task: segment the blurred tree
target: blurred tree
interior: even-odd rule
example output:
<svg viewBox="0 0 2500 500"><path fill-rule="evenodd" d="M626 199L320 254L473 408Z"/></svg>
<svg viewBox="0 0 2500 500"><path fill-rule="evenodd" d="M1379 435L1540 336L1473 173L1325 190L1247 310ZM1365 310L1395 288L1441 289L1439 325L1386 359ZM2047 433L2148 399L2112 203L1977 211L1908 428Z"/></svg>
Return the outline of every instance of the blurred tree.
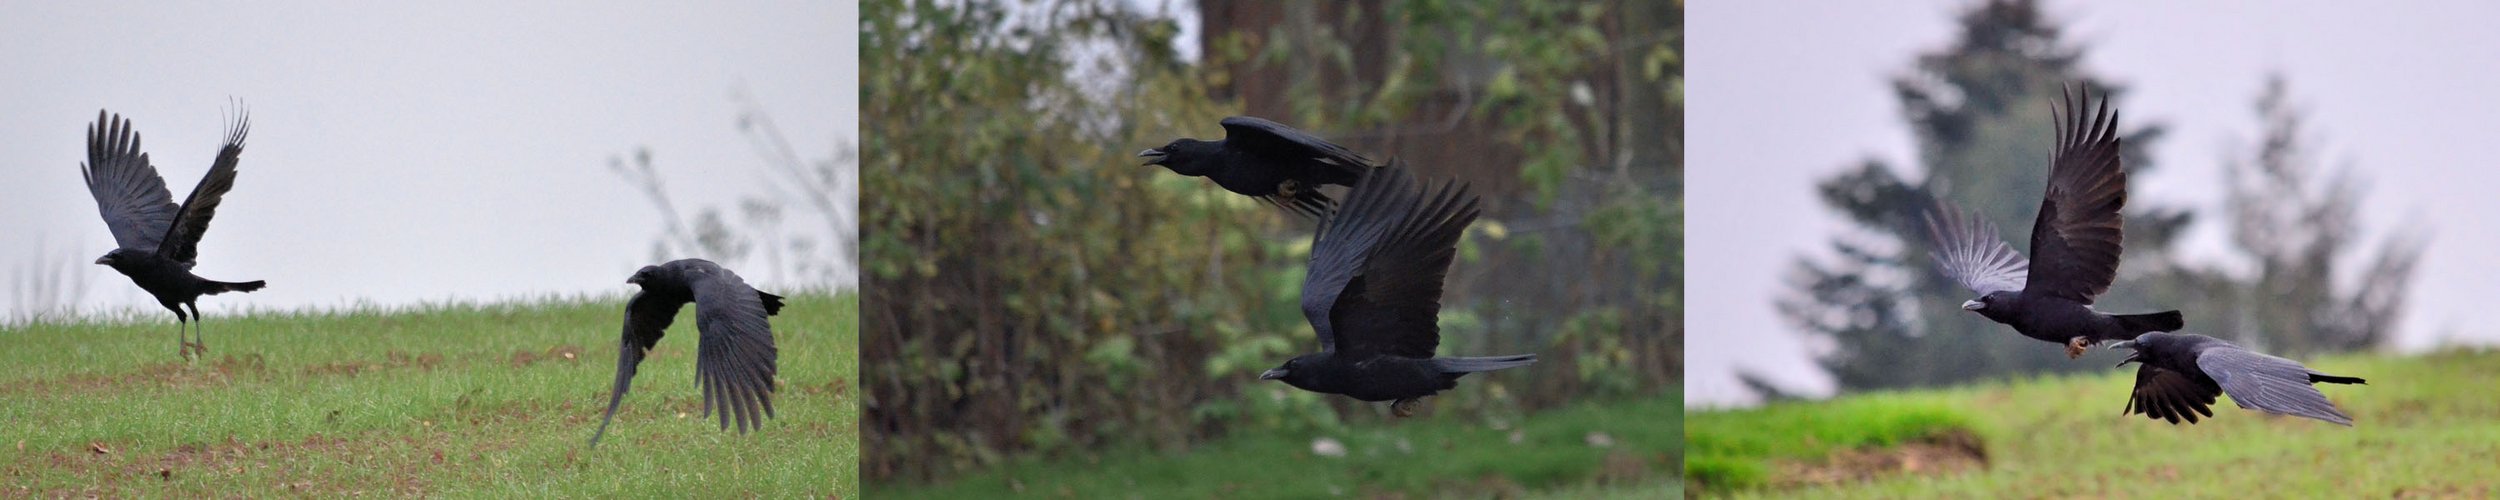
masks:
<svg viewBox="0 0 2500 500"><path fill-rule="evenodd" d="M1588 397L1655 393L1681 375L1679 132L1638 127L1680 122L1679 10L1637 2L1204 2L1197 58L1180 54L1177 24L1116 0L984 1L880 0L863 4L864 218L863 379L869 400L863 430L868 476L927 479L1000 463L1015 455L1073 453L1120 441L1177 450L1237 428L1300 429L1331 426L1381 410L1252 380L1252 375L1315 343L1297 305L1312 225L1187 178L1140 166L1133 152L1181 136L1217 136L1216 120L1235 113L1272 117L1381 158L1400 157L1428 176L1467 180L1487 199L1488 213L1462 244L1442 313L1445 352L1541 352L1539 371L1469 385L1435 400L1433 412L1499 416Z"/></svg>
<svg viewBox="0 0 2500 500"><path fill-rule="evenodd" d="M1950 384L2015 373L2102 370L2107 363L2068 361L2056 346L2024 337L1955 306L1974 295L1934 271L1921 216L1940 197L1980 212L2005 231L2002 236L2024 252L2046 179L2054 128L2050 107L2066 87L2121 101L2125 93L2076 67L2082 50L2066 43L2032 0L1990 0L1963 13L1959 40L1943 51L1920 56L1910 73L1893 81L1917 142L1923 177L1906 179L1898 168L1872 158L1817 185L1823 200L1860 229L1833 240L1831 259L1800 258L1793 284L1795 294L1778 301L1783 314L1824 346L1819 361L1845 391ZM2232 169L2232 248L2255 262L2256 276L2240 276L2217 266L2188 265L2170 250L2193 219L2188 211L2131 199L2127 210L2126 247L2117 282L2095 307L2116 313L2182 309L2189 330L2274 344L2287 355L2372 346L2392 324L2419 249L2411 240L2393 239L2348 295L2340 295L2333 281L2353 233L2352 207L2358 193L2341 176L2314 188L2300 152L2299 122L2274 87L2259 103L2268 131L2255 159ZM2124 159L2135 183L2156 169L2146 155L2163 135L2161 125L2127 121L2121 113Z"/></svg>
<svg viewBox="0 0 2500 500"><path fill-rule="evenodd" d="M858 279L857 253L858 215L857 155L847 144L833 155L811 162L800 157L763 107L742 91L736 94L741 108L738 127L759 155L773 180L764 194L746 196L736 205L743 227L734 226L719 207L703 207L690 223L669 196L655 166L650 149L636 149L630 160L622 156L610 158L610 170L641 191L659 212L663 232L652 242L652 263L685 258L702 258L745 270L748 276L790 286L820 286L841 289L856 287ZM784 226L793 208L822 222L822 226ZM750 260L759 249L763 253L761 265Z"/></svg>
<svg viewBox="0 0 2500 500"><path fill-rule="evenodd" d="M2043 192L2054 132L2050 107L2067 87L2117 101L2124 93L2077 67L2081 49L2068 45L2031 0L1995 0L1976 5L1961 16L1958 41L1938 52L1919 56L1911 71L1892 82L1914 134L1923 177L1903 178L1902 169L1872 158L1817 185L1823 200L1864 232L1833 241L1835 261L1799 260L1794 295L1780 300L1781 313L1827 345L1819 363L1836 377L1843 390L1947 384L2015 372L2098 370L2106 364L2069 362L2056 346L2014 334L2010 329L1965 312L1956 306L1973 295L1933 270L1920 216L1940 197L1988 216L2017 248L2028 252L2028 233ZM2125 254L2118 282L2098 306L2113 311L2149 310L2162 304L2136 300L2178 267L2168 262L2170 243L2189 220L2187 213L2133 199L2128 205ZM2155 170L2146 154L2162 136L2162 127L2121 120L2125 160L2133 180ZM2179 302L2192 327L2208 325L2208 311Z"/></svg>
<svg viewBox="0 0 2500 500"><path fill-rule="evenodd" d="M2230 188L2226 202L2233 241L2256 270L2237 295L2248 322L2230 334L2268 352L2290 356L2365 349L2379 345L2396 323L2422 247L2419 239L2397 236L2383 241L2377 254L2357 276L2343 267L2355 259L2361 231L2356 215L2362 188L2349 167L2322 173L2311 153L2303 114L2289 102L2287 83L2280 74L2269 76L2254 108L2263 128L2255 143L2253 156L2229 162L2226 169Z"/></svg>

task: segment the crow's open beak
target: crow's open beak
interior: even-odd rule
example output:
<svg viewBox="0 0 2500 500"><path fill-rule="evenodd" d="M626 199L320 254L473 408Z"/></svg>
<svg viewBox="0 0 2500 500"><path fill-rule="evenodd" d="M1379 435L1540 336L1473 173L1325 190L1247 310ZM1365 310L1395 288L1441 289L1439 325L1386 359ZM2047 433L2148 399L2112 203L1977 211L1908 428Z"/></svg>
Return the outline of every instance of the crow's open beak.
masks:
<svg viewBox="0 0 2500 500"><path fill-rule="evenodd" d="M1262 380L1271 380L1283 378L1289 374L1288 370L1283 368L1277 368L1262 372L1259 377Z"/></svg>
<svg viewBox="0 0 2500 500"><path fill-rule="evenodd" d="M2135 341L2128 340L2126 341L2120 341L2112 344L2108 347L2113 350L2130 349L2135 349L2137 345Z"/></svg>
<svg viewBox="0 0 2500 500"><path fill-rule="evenodd" d="M1153 165L1161 163L1168 153L1157 149L1149 148L1138 153L1138 157L1144 158L1148 158L1144 164L1147 165Z"/></svg>
<svg viewBox="0 0 2500 500"><path fill-rule="evenodd" d="M1962 309L1969 311L1977 311L1984 308L1985 304L1977 300L1970 300L1964 302L1961 306Z"/></svg>

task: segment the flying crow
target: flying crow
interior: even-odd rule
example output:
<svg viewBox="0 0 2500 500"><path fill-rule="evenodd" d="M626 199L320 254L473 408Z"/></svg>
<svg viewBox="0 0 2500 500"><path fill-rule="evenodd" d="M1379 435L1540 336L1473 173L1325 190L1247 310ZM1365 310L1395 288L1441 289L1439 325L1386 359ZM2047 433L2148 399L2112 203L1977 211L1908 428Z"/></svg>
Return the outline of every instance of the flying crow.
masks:
<svg viewBox="0 0 2500 500"><path fill-rule="evenodd" d="M180 326L203 319L195 306L198 296L231 292L251 292L265 287L265 281L225 282L204 279L191 273L197 254L197 246L223 197L233 186L238 161L248 129L248 118L239 112L212 167L180 206L174 203L164 181L141 148L140 138L125 119L102 111L88 132L88 162L82 165L83 178L118 246L94 261L126 276L177 315ZM204 336L195 343L184 329L178 329L179 355L187 357L206 352Z"/></svg>
<svg viewBox="0 0 2500 500"><path fill-rule="evenodd" d="M2133 349L2131 356L2119 364L2140 363L2138 375L2126 413L2143 414L2153 419L2196 424L2200 414L2209 418L2216 395L2227 394L2241 408L2276 414L2305 417L2351 427L2352 419L2338 410L2313 384L2317 383L2364 384L2365 379L2323 374L2290 360L2247 350L2228 342L2202 335L2153 332L2112 345L2112 349Z"/></svg>
<svg viewBox="0 0 2500 500"><path fill-rule="evenodd" d="M2070 358L2079 357L2087 345L2132 338L2149 331L2176 331L2184 326L2179 311L2109 316L2090 307L2112 284L2122 249L2122 209L2126 200L2126 174L2119 155L2121 141L2115 132L2116 117L2105 98L2089 120L2071 93L2060 125L2046 193L2032 230L2030 249L2034 260L2027 261L1999 236L1998 229L1984 218L1966 212L1941 199L1926 219L1940 272L1981 295L1961 307L2008 326L2031 338L2064 343Z"/></svg>
<svg viewBox="0 0 2500 500"><path fill-rule="evenodd" d="M1225 140L1207 141L1185 138L1177 139L1163 147L1141 151L1146 165L1160 165L1182 175L1208 178L1229 191L1258 198L1268 203L1318 219L1335 208L1335 202L1317 189L1324 185L1351 185L1374 165L1362 156L1310 134L1266 119L1237 115L1220 121L1227 134Z"/></svg>
<svg viewBox="0 0 2500 500"><path fill-rule="evenodd" d="M1394 164L1371 171L1353 187L1343 208L1324 221L1312 249L1302 296L1302 307L1322 346L1321 352L1302 355L1259 375L1309 391L1345 395L1363 401L1391 401L1394 415L1411 416L1419 399L1455 387L1455 381L1465 374L1529 365L1537 359L1534 354L1486 357L1434 358L1439 341L1437 320L1444 277L1454 257L1456 241L1479 214L1476 197L1449 183L1421 187L1402 165Z"/></svg>
<svg viewBox="0 0 2500 500"><path fill-rule="evenodd" d="M704 401L704 417L709 418L718 409L721 429L726 431L734 420L741 434L760 426L763 419L774 415L770 397L776 386L777 353L768 319L783 307L782 297L752 289L738 275L707 260L684 259L639 269L627 282L643 287L627 304L620 354L608 410L589 444L595 448L627 391L638 366L686 303L696 303L696 325L701 335L696 364Z"/></svg>

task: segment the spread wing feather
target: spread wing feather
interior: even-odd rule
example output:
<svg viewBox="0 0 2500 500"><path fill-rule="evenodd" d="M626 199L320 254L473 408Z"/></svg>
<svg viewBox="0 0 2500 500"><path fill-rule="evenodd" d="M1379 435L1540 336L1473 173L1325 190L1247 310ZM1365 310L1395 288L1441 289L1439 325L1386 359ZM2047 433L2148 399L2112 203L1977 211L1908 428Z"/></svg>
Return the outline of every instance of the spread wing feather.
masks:
<svg viewBox="0 0 2500 500"><path fill-rule="evenodd" d="M1997 227L1984 218L1960 209L1948 202L1939 200L1936 207L1925 218L1939 271L1950 279L1982 295L2002 291L2020 291L2029 269L2029 262L2002 239Z"/></svg>
<svg viewBox="0 0 2500 500"><path fill-rule="evenodd" d="M236 174L236 168L249 127L248 115L239 113L236 121L230 128L225 142L215 162L181 207L157 250L160 255L189 266L196 260L198 244L226 193L232 189Z"/></svg>
<svg viewBox="0 0 2500 500"><path fill-rule="evenodd" d="M2340 411L2311 382L2312 371L2295 361L2250 351L2227 344L2218 344L2201 349L2197 358L2197 366L2218 383L2221 389L2240 407L2269 413L2305 417L2347 426L2353 425L2351 418Z"/></svg>
<svg viewBox="0 0 2500 500"><path fill-rule="evenodd" d="M2089 305L2112 285L2118 265L2123 241L2121 211L2127 199L2127 175L2120 158L2121 140L2114 131L2117 118L2104 95L2095 113L2083 113L2082 105L2091 98L2088 94L2079 99L2070 93L2058 126L2057 143L2045 196L2031 234L2032 267L2023 288L2025 292L2059 297Z"/></svg>
<svg viewBox="0 0 2500 500"><path fill-rule="evenodd" d="M105 222L120 248L144 251L156 251L180 209L172 200L163 180L142 150L140 138L126 119L100 111L98 119L88 131L88 162L82 165L82 174Z"/></svg>
<svg viewBox="0 0 2500 500"><path fill-rule="evenodd" d="M1456 243L1479 214L1478 198L1468 194L1465 186L1441 181L1423 189L1416 210L1411 210L1371 252L1358 276L1331 310L1338 334L1338 350L1353 353L1359 360L1373 353L1412 358L1432 358L1439 343L1437 320L1446 274L1454 259ZM1404 168L1388 175L1407 177ZM1403 183L1414 185L1411 177Z"/></svg>

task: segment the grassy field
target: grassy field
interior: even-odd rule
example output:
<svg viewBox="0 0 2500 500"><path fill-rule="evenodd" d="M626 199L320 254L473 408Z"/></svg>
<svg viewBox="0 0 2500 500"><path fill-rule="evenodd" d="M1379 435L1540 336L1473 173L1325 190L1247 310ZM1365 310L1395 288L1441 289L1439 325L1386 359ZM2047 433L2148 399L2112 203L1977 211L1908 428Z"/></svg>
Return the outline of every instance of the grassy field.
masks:
<svg viewBox="0 0 2500 500"><path fill-rule="evenodd" d="M1676 469L1680 457L1681 397L1672 394L1659 398L1566 408L1533 414L1519 421L1503 423L1432 417L1390 422L1358 417L1341 429L1312 433L1238 433L1188 452L1122 450L1081 457L1021 460L989 472L943 484L870 490L877 498L1000 498L1013 495L1065 498L1311 498L1327 497L1408 498L1422 497L1659 498L1621 493L1645 489L1680 492ZM1314 453L1315 440L1326 438L1342 444L1342 457Z"/></svg>
<svg viewBox="0 0 2500 500"><path fill-rule="evenodd" d="M2488 497L2500 492L2500 351L2453 351L2414 357L2333 357L2309 363L2322 372L2367 378L2369 386L2328 386L2325 393L2357 420L2352 429L2307 419L2273 417L2237 408L2225 398L2204 423L2179 426L2120 414L2133 380L2133 367L2100 376L2032 379L1941 390L1870 394L1820 402L1778 404L1759 409L1688 413L1688 478L1701 493L1766 496L1927 498L2054 497ZM1978 454L1954 453L1966 445Z"/></svg>
<svg viewBox="0 0 2500 500"><path fill-rule="evenodd" d="M172 315L151 314L125 321L23 325L0 330L0 448L3 496L437 495L478 497L747 496L857 496L856 303L851 296L795 296L775 323L782 386L774 401L778 417L750 436L720 431L703 418L692 366L697 340L690 306L651 354L600 448L585 448L605 405L617 355L623 298L518 304L419 307L412 310L211 317L206 338L213 352L194 363L178 359Z"/></svg>

